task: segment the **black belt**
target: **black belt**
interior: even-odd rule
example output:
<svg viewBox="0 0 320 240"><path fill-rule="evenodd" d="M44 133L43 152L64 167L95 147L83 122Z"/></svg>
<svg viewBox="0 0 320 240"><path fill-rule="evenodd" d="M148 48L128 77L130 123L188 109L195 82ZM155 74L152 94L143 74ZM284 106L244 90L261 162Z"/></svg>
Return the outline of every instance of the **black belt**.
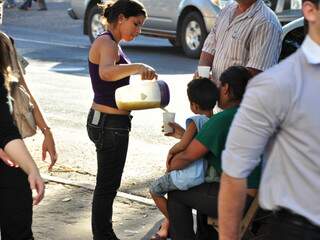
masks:
<svg viewBox="0 0 320 240"><path fill-rule="evenodd" d="M306 218L300 215L295 213L288 209L284 208L280 208L279 210L275 212L276 217L280 219L288 222L294 225L299 226L320 232L320 226L316 225L310 221Z"/></svg>

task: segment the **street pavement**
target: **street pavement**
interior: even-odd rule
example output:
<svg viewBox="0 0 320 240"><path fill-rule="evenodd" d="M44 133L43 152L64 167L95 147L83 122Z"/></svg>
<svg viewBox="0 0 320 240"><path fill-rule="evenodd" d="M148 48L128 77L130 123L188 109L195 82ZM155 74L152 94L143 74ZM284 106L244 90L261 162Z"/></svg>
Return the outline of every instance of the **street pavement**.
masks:
<svg viewBox="0 0 320 240"><path fill-rule="evenodd" d="M34 207L33 230L35 239L40 240L85 240L92 239L91 230L91 207L92 191L83 188L51 182L46 183L46 196L39 206ZM148 240L160 225L162 217L155 207L125 198L121 197L117 197L114 206L114 212L113 223L115 231L118 237L123 240Z"/></svg>
<svg viewBox="0 0 320 240"><path fill-rule="evenodd" d="M4 23L0 28L10 34L15 40L18 50L31 63L27 68L27 78L28 84L46 116L54 134L59 157L57 164L51 173L47 173L47 164L41 161L41 145L43 137L40 133L35 136L25 140L42 173L54 177L60 177L64 183L48 182L46 196L42 203L34 211L34 230L36 239L58 240L63 239L74 240L91 239L90 228L90 215L92 191L80 186L94 186L95 180L96 164L94 147L87 137L85 126L87 113L92 100L92 94L87 66L87 56L90 45L87 36L82 36L82 22L73 20L65 13L70 4L64 0L48 0L48 11L36 11L36 5L29 11L22 11L15 9L4 10ZM117 198L115 204L114 224L116 231L121 239L148 239L158 226L161 215L153 206L133 200L129 196L137 195L145 198L145 202L150 202L150 197L148 193L148 186L153 179L162 175L165 170L165 162L167 151L177 141L164 136L161 132L162 112L159 108L133 112L133 128L131 133L127 159L120 191L128 194ZM143 62L149 64L155 68L159 74L159 79L165 80L170 87L171 99L168 110L176 112L176 121L183 126L185 117L190 115L189 105L186 94L186 86L196 68L197 60L186 58L180 50L172 46L164 39L141 37L131 43L124 43L123 48L133 62ZM138 76L134 76L132 82L140 81ZM71 186L68 181L75 183Z"/></svg>

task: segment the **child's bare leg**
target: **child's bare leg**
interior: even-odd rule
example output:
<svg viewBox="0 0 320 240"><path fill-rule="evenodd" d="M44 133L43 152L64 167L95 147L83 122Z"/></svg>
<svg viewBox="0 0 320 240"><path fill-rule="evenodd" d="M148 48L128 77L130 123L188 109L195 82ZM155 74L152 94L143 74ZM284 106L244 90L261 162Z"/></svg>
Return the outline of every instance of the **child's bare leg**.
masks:
<svg viewBox="0 0 320 240"><path fill-rule="evenodd" d="M167 199L165 197L159 196L153 193L150 193L155 203L159 210L163 213L166 218L169 218L167 207Z"/></svg>
<svg viewBox="0 0 320 240"><path fill-rule="evenodd" d="M168 236L169 228L169 217L167 207L167 199L164 197L156 195L153 193L151 193L151 195L156 205L160 211L164 214L165 218L161 225L161 226L158 232L156 233L161 237L166 237Z"/></svg>
<svg viewBox="0 0 320 240"><path fill-rule="evenodd" d="M158 232L156 233L161 237L168 237L169 229L170 225L169 223L169 219L167 218L165 218L161 224L161 226Z"/></svg>

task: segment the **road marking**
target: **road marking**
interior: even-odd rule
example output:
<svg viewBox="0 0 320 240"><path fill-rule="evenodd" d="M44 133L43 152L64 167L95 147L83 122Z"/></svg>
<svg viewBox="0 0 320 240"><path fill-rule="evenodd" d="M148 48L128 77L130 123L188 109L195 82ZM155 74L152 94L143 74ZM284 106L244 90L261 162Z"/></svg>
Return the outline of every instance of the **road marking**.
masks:
<svg viewBox="0 0 320 240"><path fill-rule="evenodd" d="M77 72L86 70L86 68L84 67L54 67L49 69L50 71L65 72Z"/></svg>
<svg viewBox="0 0 320 240"><path fill-rule="evenodd" d="M86 49L90 46L88 45L78 45L66 43L56 42L50 42L35 40L19 38L14 38L15 41L29 42L34 43L49 45L58 46L68 47L77 48Z"/></svg>

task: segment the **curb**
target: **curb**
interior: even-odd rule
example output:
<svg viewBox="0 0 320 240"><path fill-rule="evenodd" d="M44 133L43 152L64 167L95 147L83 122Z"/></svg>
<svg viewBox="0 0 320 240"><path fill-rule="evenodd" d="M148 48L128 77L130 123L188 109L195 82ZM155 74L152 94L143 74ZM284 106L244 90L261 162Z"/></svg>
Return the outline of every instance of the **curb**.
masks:
<svg viewBox="0 0 320 240"><path fill-rule="evenodd" d="M58 177L51 176L46 174L41 174L44 180L54 182L72 186L79 187L92 191L94 191L95 186L94 185L89 183L77 182L65 179ZM146 205L155 206L155 205L152 199L150 199L135 195L118 191L117 193L117 197L119 197L131 200L136 202L141 203Z"/></svg>

